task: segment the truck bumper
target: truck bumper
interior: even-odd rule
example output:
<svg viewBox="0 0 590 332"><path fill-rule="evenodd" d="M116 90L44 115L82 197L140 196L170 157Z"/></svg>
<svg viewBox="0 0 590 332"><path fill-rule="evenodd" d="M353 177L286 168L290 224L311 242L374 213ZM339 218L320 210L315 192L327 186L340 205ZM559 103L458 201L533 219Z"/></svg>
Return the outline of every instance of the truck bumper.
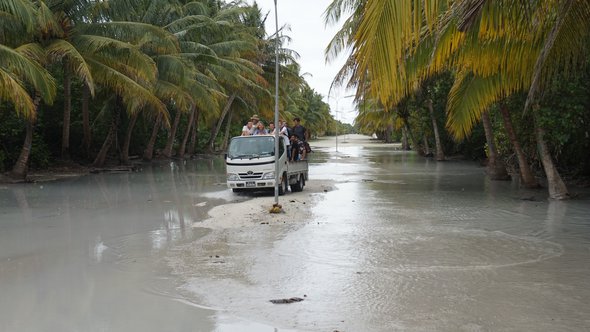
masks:
<svg viewBox="0 0 590 332"><path fill-rule="evenodd" d="M254 190L257 189L270 188L274 188L275 184L275 180L254 180L250 181L228 181L227 184L228 188L233 189L246 189L244 190L250 189Z"/></svg>

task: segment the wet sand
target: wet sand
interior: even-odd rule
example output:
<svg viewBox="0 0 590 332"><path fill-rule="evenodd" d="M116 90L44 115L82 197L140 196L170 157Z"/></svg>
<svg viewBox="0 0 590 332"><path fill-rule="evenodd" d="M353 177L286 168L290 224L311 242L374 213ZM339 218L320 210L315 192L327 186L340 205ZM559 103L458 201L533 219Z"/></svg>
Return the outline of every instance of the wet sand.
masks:
<svg viewBox="0 0 590 332"><path fill-rule="evenodd" d="M323 157L314 158L314 154L310 155L312 169L311 180L307 182L303 191L299 192L293 192L289 191L287 195L278 198L284 212L278 214L268 213L274 203L274 199L269 200L269 194L263 195L242 194L241 196L251 198L250 200L217 206L209 211L210 218L201 222L194 224L194 227L203 227L216 229L223 228L231 228L251 226L262 223L293 222L302 222L309 221L311 217L311 211L318 201L322 199L322 194L326 193L335 189L336 180L329 177L319 178L314 178L313 169L313 164L320 160L324 162ZM341 135L340 140L341 149L347 145L361 146L384 147L390 149L401 149L401 144L385 144L362 135ZM327 151L335 148L334 138L323 138L310 143L314 150ZM334 157L342 163L350 162L348 155L340 155L334 151Z"/></svg>

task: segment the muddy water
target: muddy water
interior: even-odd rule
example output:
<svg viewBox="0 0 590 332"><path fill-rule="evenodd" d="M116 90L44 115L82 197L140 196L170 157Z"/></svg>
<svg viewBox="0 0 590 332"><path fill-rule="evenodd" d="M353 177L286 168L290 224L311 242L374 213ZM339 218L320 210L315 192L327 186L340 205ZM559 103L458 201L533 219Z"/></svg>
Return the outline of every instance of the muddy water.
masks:
<svg viewBox="0 0 590 332"><path fill-rule="evenodd" d="M467 162L451 161L439 163L385 146L358 146L353 138L339 142L339 153L332 148L316 148L311 167L311 179L335 179L334 190L312 196L317 200L311 219L291 224L258 225L248 228L212 230L195 227L211 206L246 199L223 189L224 173L219 160L157 166L139 173L91 176L64 182L0 188L0 331L382 331L403 330L482 331L493 330L578 331L590 328L590 193L578 188L579 198L568 202L547 202L545 192L520 190L514 182L489 182L479 166ZM276 305L267 300L292 297L303 297L304 302Z"/></svg>
<svg viewBox="0 0 590 332"><path fill-rule="evenodd" d="M66 181L21 185L0 185L0 331L189 331L198 326L204 330L212 330L215 326L210 311L186 305L180 297L170 295L175 285L168 272L157 264L170 246L193 241L206 234L206 230L196 230L189 225L206 217L209 207L236 200L221 184L226 180L221 160L201 160L181 165L172 163L154 166L137 173L91 175Z"/></svg>

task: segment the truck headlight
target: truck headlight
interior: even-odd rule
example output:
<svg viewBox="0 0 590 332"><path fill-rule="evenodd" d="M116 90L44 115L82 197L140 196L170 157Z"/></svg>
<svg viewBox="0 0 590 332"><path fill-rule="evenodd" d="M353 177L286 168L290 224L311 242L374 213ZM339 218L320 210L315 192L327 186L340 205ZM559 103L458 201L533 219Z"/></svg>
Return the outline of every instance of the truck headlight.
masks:
<svg viewBox="0 0 590 332"><path fill-rule="evenodd" d="M241 179L239 177L238 174L232 173L228 173L227 176L227 180L230 181L237 181Z"/></svg>
<svg viewBox="0 0 590 332"><path fill-rule="evenodd" d="M275 177L275 173L273 172L268 172L263 175L262 179L268 180L269 179L274 179Z"/></svg>

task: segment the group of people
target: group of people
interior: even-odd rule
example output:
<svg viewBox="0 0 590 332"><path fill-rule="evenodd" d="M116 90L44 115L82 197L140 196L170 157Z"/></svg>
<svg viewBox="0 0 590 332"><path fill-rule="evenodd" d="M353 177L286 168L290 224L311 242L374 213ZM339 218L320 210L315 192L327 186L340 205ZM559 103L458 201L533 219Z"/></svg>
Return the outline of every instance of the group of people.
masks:
<svg viewBox="0 0 590 332"><path fill-rule="evenodd" d="M309 138L309 133L305 127L301 125L301 120L297 117L293 119L293 127L289 128L286 121L280 118L278 125L279 134L287 137L287 150L289 161L295 161L306 160L307 153L312 151L307 141ZM269 127L267 130L264 124L257 115L253 115L247 123L247 124L243 126L241 136L260 135L275 135L277 129L274 123L269 123Z"/></svg>

